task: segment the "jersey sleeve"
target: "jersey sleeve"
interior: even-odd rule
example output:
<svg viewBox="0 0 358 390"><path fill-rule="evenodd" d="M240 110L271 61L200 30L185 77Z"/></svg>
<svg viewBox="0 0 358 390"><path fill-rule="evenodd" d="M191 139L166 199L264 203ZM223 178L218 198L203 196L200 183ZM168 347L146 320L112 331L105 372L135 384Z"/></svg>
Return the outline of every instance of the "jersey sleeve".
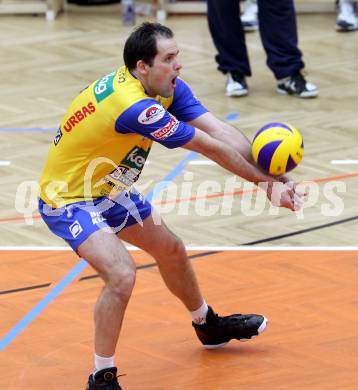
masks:
<svg viewBox="0 0 358 390"><path fill-rule="evenodd" d="M194 95L190 88L182 79L178 78L176 82L176 88L175 86L173 101L168 110L171 113L177 118L182 121L186 122L197 118L203 114L208 111L200 102Z"/></svg>
<svg viewBox="0 0 358 390"><path fill-rule="evenodd" d="M178 120L175 116L171 115L163 106L153 99L144 99L135 103L122 113L117 119L115 125L115 131L126 134L131 133L135 133L140 134L159 143L168 148L174 148L182 146L191 140L194 136L195 132L195 128L188 124Z"/></svg>

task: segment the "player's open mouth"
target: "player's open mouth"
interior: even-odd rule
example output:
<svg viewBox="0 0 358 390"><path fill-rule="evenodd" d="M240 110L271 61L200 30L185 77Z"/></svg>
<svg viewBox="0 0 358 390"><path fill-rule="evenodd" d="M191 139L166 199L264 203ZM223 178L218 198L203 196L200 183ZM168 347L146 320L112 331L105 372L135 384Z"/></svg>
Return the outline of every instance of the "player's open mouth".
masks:
<svg viewBox="0 0 358 390"><path fill-rule="evenodd" d="M171 80L171 82L174 88L176 86L176 82L177 76L175 77Z"/></svg>

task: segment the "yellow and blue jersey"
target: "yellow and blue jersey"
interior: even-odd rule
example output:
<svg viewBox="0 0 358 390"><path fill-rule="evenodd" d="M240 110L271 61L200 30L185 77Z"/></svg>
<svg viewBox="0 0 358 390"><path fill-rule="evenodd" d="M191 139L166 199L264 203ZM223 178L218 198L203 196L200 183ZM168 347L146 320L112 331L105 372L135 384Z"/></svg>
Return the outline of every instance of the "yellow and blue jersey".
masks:
<svg viewBox="0 0 358 390"><path fill-rule="evenodd" d="M103 196L113 198L123 191L128 190L139 177L151 148L153 141L158 142L168 148L174 148L182 146L192 139L196 130L185 122L195 119L207 111L195 97L190 89L183 80L178 78L173 96L166 98L158 96L154 98L148 96L139 80L124 66L94 82L81 92L73 101L65 115L52 144L40 180L40 199L55 208L71 203L95 199Z"/></svg>

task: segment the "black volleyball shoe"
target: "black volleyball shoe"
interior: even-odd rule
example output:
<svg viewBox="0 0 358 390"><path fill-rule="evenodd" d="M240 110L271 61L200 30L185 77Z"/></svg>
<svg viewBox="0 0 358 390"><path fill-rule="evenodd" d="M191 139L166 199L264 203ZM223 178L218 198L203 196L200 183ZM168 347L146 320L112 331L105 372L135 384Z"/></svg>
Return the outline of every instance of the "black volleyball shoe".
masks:
<svg viewBox="0 0 358 390"><path fill-rule="evenodd" d="M193 326L199 339L206 349L213 349L221 347L231 340L236 339L243 342L251 339L257 336L264 331L267 325L267 320L263 315L249 314L235 314L222 317L215 313L211 307L209 307L205 324L198 324L192 323Z"/></svg>
<svg viewBox="0 0 358 390"><path fill-rule="evenodd" d="M87 385L86 390L122 390L118 382L117 377L117 367L112 367L98 371L93 375L92 373L89 377Z"/></svg>

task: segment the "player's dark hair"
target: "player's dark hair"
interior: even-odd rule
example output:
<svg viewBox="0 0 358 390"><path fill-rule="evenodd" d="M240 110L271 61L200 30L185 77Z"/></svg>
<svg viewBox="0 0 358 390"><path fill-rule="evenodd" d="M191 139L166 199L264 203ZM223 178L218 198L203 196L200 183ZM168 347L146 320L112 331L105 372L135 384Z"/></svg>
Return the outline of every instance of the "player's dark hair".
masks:
<svg viewBox="0 0 358 390"><path fill-rule="evenodd" d="M123 54L124 62L128 69L131 70L135 69L136 65L139 60L142 60L146 63L151 66L157 53L157 37L159 36L165 38L173 38L174 34L169 28L161 24L157 23L144 22L131 33L125 44Z"/></svg>

